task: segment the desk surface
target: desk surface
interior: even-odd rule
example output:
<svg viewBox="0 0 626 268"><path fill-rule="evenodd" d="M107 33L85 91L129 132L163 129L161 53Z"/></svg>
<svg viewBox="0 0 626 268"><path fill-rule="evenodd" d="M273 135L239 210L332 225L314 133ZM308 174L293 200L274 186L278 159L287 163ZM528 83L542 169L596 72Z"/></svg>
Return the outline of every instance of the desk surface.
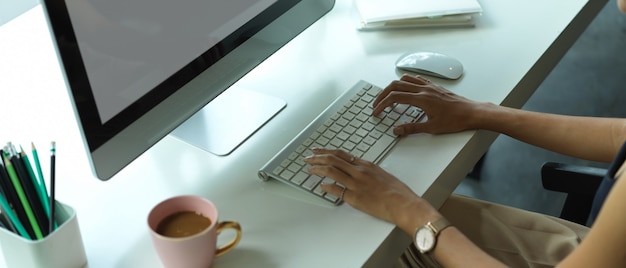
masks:
<svg viewBox="0 0 626 268"><path fill-rule="evenodd" d="M236 249L216 260L215 267L384 267L383 263L394 260L411 241L392 225L359 212L347 205L333 207L319 202L279 182L261 182L255 174L262 165L334 99L361 78L382 87L402 74L394 69L396 58L411 50L437 51L458 58L464 65L466 74L458 81L433 80L467 98L520 108L607 0L511 1L481 0L485 13L478 17L476 28L366 32L355 31L351 0L338 0L331 12L237 83L243 87L283 98L289 105L229 156L217 157L169 136L162 140L109 181L101 182L92 175L41 9L37 7L0 28L0 85L6 114L1 121L0 143L9 141L26 146L32 141L44 152L51 140L57 141L57 198L76 209L90 267L159 267L160 263L152 247L146 225L146 216L151 207L163 199L180 194L197 194L211 199L220 208L220 220L238 220L244 228L243 238ZM436 136L421 134L403 138L381 165L437 206L443 202L495 138L496 134L482 131L467 132Z"/></svg>

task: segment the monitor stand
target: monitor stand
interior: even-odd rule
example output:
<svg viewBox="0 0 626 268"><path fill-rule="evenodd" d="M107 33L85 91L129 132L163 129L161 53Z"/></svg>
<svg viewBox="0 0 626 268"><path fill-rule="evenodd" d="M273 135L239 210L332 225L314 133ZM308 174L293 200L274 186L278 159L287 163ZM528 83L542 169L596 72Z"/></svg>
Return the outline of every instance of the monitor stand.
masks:
<svg viewBox="0 0 626 268"><path fill-rule="evenodd" d="M275 97L233 86L222 93L173 131L171 135L193 145L216 155L223 156L229 154L281 110L286 106L286 102Z"/></svg>

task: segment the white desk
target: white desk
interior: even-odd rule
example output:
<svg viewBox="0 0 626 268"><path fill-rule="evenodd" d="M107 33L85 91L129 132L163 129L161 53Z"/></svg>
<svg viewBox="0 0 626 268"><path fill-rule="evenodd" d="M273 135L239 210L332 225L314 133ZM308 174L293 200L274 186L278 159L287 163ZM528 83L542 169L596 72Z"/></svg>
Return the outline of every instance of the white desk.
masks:
<svg viewBox="0 0 626 268"><path fill-rule="evenodd" d="M409 243L409 238L390 225L346 206L332 207L316 202L299 192L275 181L263 182L257 178L257 170L277 151L336 97L361 78L383 87L401 74L392 67L396 59L408 50L425 50L441 52L458 58L465 66L465 75L458 81L434 80L457 93L472 99L519 107L523 104L607 0L522 1L481 0L484 10L475 28L376 32L357 32L352 23L351 0L337 0L335 9L240 81L241 86L281 97L289 103L285 109L228 157L217 157L171 137L165 138L108 182L96 180L91 173L40 7L35 8L0 28L0 88L5 113L1 120L0 142L10 141L27 146L33 140L43 156L51 139L57 141L57 198L76 208L90 267L160 267L159 262L150 242L145 219L150 208L163 199L180 194L198 194L213 200L220 209L220 219L240 221L244 229L243 239L236 249L217 260L214 267L387 267ZM462 133L434 136L423 134L404 138L381 165L437 206L443 202L496 137L494 133L469 131Z"/></svg>

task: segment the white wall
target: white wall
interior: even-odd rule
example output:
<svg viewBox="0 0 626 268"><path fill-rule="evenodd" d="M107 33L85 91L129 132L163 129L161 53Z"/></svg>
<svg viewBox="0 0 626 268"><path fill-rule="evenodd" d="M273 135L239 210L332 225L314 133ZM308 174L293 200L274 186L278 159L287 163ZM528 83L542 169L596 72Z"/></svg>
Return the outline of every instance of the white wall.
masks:
<svg viewBox="0 0 626 268"><path fill-rule="evenodd" d="M18 16L28 10L40 4L40 0L0 0L0 25L5 23Z"/></svg>

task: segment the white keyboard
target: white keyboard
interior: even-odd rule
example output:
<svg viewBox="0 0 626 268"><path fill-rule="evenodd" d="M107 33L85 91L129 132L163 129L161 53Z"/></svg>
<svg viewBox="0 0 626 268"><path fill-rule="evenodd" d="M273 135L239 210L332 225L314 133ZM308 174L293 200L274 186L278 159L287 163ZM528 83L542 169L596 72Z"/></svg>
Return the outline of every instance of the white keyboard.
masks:
<svg viewBox="0 0 626 268"><path fill-rule="evenodd" d="M338 197L324 192L320 187L321 183L336 183L329 178L310 175L307 171L309 166L304 163L304 158L312 154L311 148L323 148L342 149L357 157L377 163L382 160L385 155L399 139L393 133L393 126L410 122L417 122L422 117L423 113L419 108L402 104L397 104L393 107L388 108L378 116L371 116L373 109L371 105L382 89L364 81L360 81L341 96L326 109L267 163L259 170L259 177L263 180L276 179L337 205L342 201Z"/></svg>

